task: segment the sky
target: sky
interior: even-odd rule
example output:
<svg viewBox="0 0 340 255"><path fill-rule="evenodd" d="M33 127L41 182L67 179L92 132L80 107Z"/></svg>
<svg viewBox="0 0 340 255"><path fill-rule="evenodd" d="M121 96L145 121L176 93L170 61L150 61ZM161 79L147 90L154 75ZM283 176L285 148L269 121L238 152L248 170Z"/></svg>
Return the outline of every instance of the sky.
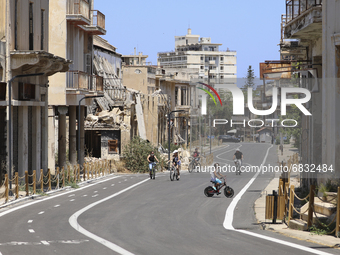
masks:
<svg viewBox="0 0 340 255"><path fill-rule="evenodd" d="M117 53L125 55L133 54L135 46L137 53L142 51L144 55L148 55L147 61L157 65L157 52L173 51L175 46L174 36L186 35L190 26L193 34L211 38L212 43L221 43L220 50L237 50L237 78L245 78L250 64L254 70L255 76L259 78L259 63L268 60L279 60L279 50L281 14L285 14L285 0L261 0L257 1L251 0L212 0L208 1L190 0L157 1L153 0L128 0L124 1L108 0L94 0L94 9L102 12L105 16L106 36L101 36L117 49Z"/></svg>

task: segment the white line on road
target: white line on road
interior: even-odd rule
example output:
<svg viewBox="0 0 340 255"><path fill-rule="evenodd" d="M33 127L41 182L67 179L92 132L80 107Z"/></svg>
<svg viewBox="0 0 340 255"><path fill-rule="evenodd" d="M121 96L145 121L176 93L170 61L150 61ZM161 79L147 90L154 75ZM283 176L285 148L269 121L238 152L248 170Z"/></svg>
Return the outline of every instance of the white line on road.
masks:
<svg viewBox="0 0 340 255"><path fill-rule="evenodd" d="M42 240L41 243L45 245L50 245L49 242Z"/></svg>
<svg viewBox="0 0 340 255"><path fill-rule="evenodd" d="M304 246L289 242L274 238L259 234L244 230L239 230L234 228L232 225L234 213L235 208L238 202L250 186L253 183L260 173L265 162L268 156L269 151L273 146L272 144L267 150L266 154L262 163L260 169L253 177L243 188L232 201L226 211L225 219L224 220L223 225L225 229L230 230L249 235L269 241L274 242L294 248L320 255L330 255L332 254L320 251Z"/></svg>
<svg viewBox="0 0 340 255"><path fill-rule="evenodd" d="M108 188L106 187L103 188L104 190Z"/></svg>
<svg viewBox="0 0 340 255"><path fill-rule="evenodd" d="M39 215L44 214L44 211L42 211L38 213Z"/></svg>
<svg viewBox="0 0 340 255"><path fill-rule="evenodd" d="M97 197L99 195L97 194L96 194L91 197Z"/></svg>
<svg viewBox="0 0 340 255"><path fill-rule="evenodd" d="M113 179L121 177L119 176L115 176L111 178L110 178L97 182L94 183L77 189L77 190L68 191L64 193L57 194L53 196L49 197L29 203L25 204L19 206L8 210L0 213L0 217L1 217L8 214L13 212L14 211L19 210L38 203L55 198L61 196L62 196L85 189L101 183L112 180Z"/></svg>
<svg viewBox="0 0 340 255"><path fill-rule="evenodd" d="M111 184L111 186L114 186L116 184Z"/></svg>
<svg viewBox="0 0 340 255"><path fill-rule="evenodd" d="M70 197L75 196L75 194L72 194L67 197Z"/></svg>
<svg viewBox="0 0 340 255"><path fill-rule="evenodd" d="M31 233L35 233L36 232L32 229L27 230Z"/></svg>
<svg viewBox="0 0 340 255"><path fill-rule="evenodd" d="M71 199L70 202L76 201L75 200L75 199Z"/></svg>
<svg viewBox="0 0 340 255"><path fill-rule="evenodd" d="M94 191L94 193L97 193L99 191Z"/></svg>
<svg viewBox="0 0 340 255"><path fill-rule="evenodd" d="M32 223L34 221L32 220L28 220L27 224L28 223Z"/></svg>
<svg viewBox="0 0 340 255"><path fill-rule="evenodd" d="M58 204L54 206L55 208L61 206Z"/></svg>
<svg viewBox="0 0 340 255"><path fill-rule="evenodd" d="M88 196L86 195L86 194L82 196L84 197Z"/></svg>
<svg viewBox="0 0 340 255"><path fill-rule="evenodd" d="M72 215L69 219L69 222L72 227L76 230L83 234L104 245L110 249L120 254L125 255L132 255L134 254L130 252L117 245L102 238L88 231L79 225L77 221L78 218L81 214L95 206L110 199L131 189L149 180L150 179L146 179L142 181L135 184L116 193L98 201L91 204L78 211Z"/></svg>

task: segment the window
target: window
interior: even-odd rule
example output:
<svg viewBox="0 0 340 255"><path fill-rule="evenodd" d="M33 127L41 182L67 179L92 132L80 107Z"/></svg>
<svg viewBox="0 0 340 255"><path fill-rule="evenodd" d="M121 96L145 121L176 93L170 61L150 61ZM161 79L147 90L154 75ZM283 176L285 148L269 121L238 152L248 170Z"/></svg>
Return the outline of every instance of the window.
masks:
<svg viewBox="0 0 340 255"><path fill-rule="evenodd" d="M200 69L203 70L204 68L204 66L200 66Z"/></svg>
<svg viewBox="0 0 340 255"><path fill-rule="evenodd" d="M45 14L44 16L45 12L45 10L41 10L41 50L44 50L44 31L45 27L44 20L45 16L44 18Z"/></svg>
<svg viewBox="0 0 340 255"><path fill-rule="evenodd" d="M118 140L116 139L114 140L109 140L108 143L108 153L118 153Z"/></svg>
<svg viewBox="0 0 340 255"><path fill-rule="evenodd" d="M224 57L220 57L220 61L224 61Z"/></svg>
<svg viewBox="0 0 340 255"><path fill-rule="evenodd" d="M223 65L222 67L221 65L220 70L223 71L224 69Z"/></svg>
<svg viewBox="0 0 340 255"><path fill-rule="evenodd" d="M33 42L34 44L33 35L33 28L34 30L33 25L33 3L30 3L29 6L29 50L33 50Z"/></svg>

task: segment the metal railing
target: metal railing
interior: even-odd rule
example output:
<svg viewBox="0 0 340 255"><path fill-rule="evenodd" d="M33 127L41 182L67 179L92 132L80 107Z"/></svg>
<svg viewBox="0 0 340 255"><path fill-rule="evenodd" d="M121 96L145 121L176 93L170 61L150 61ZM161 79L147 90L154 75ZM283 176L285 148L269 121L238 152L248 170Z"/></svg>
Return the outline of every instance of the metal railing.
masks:
<svg viewBox="0 0 340 255"><path fill-rule="evenodd" d="M105 15L99 11L97 10L91 10L92 16L92 24L90 25L94 26L101 27L99 28L105 29Z"/></svg>
<svg viewBox="0 0 340 255"><path fill-rule="evenodd" d="M80 89L89 89L89 84L90 78L88 74L81 71L67 71L66 74L67 84L67 88Z"/></svg>
<svg viewBox="0 0 340 255"><path fill-rule="evenodd" d="M84 16L85 18L90 19L90 10L88 1L84 0L68 0L67 10L67 14L79 14Z"/></svg>
<svg viewBox="0 0 340 255"><path fill-rule="evenodd" d="M286 21L287 23L294 19L307 10L316 6L322 6L322 0L286 0Z"/></svg>

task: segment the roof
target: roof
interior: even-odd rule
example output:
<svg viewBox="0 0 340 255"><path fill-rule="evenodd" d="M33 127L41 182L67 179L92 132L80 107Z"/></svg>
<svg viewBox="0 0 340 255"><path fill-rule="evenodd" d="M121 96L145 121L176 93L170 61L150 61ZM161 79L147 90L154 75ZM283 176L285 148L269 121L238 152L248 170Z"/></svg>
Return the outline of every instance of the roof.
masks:
<svg viewBox="0 0 340 255"><path fill-rule="evenodd" d="M110 44L104 39L97 35L94 35L93 38L93 45L99 47L100 47L109 51L116 53L116 50L117 48Z"/></svg>

